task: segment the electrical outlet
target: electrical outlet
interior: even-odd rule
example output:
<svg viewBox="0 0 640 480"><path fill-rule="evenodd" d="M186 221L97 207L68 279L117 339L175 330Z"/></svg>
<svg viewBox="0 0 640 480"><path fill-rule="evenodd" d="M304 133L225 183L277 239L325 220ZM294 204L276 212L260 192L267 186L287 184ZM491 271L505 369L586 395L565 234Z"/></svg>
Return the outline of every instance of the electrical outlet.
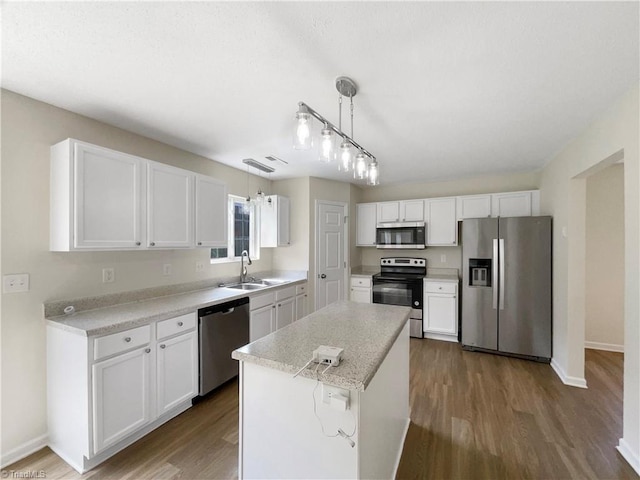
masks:
<svg viewBox="0 0 640 480"><path fill-rule="evenodd" d="M441 254L441 258L440 259L441 263L446 263L446 254Z"/></svg>
<svg viewBox="0 0 640 480"><path fill-rule="evenodd" d="M172 274L172 268L171 264L164 264L163 267L163 275L167 276Z"/></svg>
<svg viewBox="0 0 640 480"><path fill-rule="evenodd" d="M330 404L332 396L337 395L345 396L348 400L350 397L349 390L343 389L338 387L330 386L322 383L322 402L325 404Z"/></svg>
<svg viewBox="0 0 640 480"><path fill-rule="evenodd" d="M111 268L103 268L102 273L102 279L103 283L113 283L115 279L115 275L114 268L109 267Z"/></svg>
<svg viewBox="0 0 640 480"><path fill-rule="evenodd" d="M196 272L200 272L204 271L204 262L196 262L196 266L195 268Z"/></svg>
<svg viewBox="0 0 640 480"><path fill-rule="evenodd" d="M9 274L3 276L3 293L14 293L25 292L29 291L29 274Z"/></svg>

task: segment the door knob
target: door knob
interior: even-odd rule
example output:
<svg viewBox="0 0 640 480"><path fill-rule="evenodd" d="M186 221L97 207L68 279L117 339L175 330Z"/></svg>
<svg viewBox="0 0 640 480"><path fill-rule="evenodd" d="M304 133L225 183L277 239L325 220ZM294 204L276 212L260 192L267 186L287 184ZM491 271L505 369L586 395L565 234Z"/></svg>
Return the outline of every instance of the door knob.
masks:
<svg viewBox="0 0 640 480"><path fill-rule="evenodd" d="M326 274L321 274L320 277L321 279L325 279L326 278Z"/></svg>

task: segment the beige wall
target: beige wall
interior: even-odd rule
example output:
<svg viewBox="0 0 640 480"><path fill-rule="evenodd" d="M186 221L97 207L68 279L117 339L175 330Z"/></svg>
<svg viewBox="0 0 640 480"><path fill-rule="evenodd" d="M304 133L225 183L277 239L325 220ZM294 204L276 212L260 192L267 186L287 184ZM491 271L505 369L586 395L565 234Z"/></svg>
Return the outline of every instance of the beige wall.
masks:
<svg viewBox="0 0 640 480"><path fill-rule="evenodd" d="M274 194L286 196L290 199L290 246L271 249L262 249L262 251L273 250L273 258L274 268L290 270L308 270L310 250L309 243L309 236L310 220L308 207L309 203L309 177L273 181L271 190Z"/></svg>
<svg viewBox="0 0 640 480"><path fill-rule="evenodd" d="M186 282L239 273L237 263L209 265L209 249L127 252L106 252L54 253L49 251L49 146L70 137L187 169L228 181L230 193L246 195L247 183L246 173L169 146L17 94L2 89L1 107L2 113L1 151L2 159L2 273L30 273L30 292L2 295L1 349L2 369L2 451L7 452L46 433L45 327L42 305L44 301L123 291ZM264 248L260 260L254 263L253 270L270 269L272 265L272 253ZM115 268L115 283L103 285L101 271L107 266ZM172 263L173 275L162 276L163 263ZM205 272L195 273L195 261L205 262ZM253 178L250 185L257 185L258 178ZM262 179L263 188L271 189Z"/></svg>
<svg viewBox="0 0 640 480"><path fill-rule="evenodd" d="M640 312L639 252L640 248L640 183L638 123L639 111L639 89L637 84L543 168L541 188L542 214L551 214L554 218L553 247L553 307L554 311L553 348L553 364L568 381L584 379L585 271L586 178L616 160L620 151L624 158L625 279L624 283L625 309L624 417L623 437L620 443L621 451L640 462L640 358L639 354L640 336L639 322Z"/></svg>
<svg viewBox="0 0 640 480"><path fill-rule="evenodd" d="M362 202L373 202L463 195L530 190L539 189L540 172L523 173L485 176L451 181L417 183L364 188L361 196ZM404 250L401 254L409 256L425 257L429 268L453 268L460 269L462 260L462 246L455 247L429 247L423 250ZM378 266L381 258L385 256L393 256L394 252L368 247L359 247L361 258L361 265L370 266Z"/></svg>
<svg viewBox="0 0 640 480"><path fill-rule="evenodd" d="M586 315L585 338L587 346L605 348L622 349L624 342L624 170L623 164L615 164L587 178L586 190Z"/></svg>

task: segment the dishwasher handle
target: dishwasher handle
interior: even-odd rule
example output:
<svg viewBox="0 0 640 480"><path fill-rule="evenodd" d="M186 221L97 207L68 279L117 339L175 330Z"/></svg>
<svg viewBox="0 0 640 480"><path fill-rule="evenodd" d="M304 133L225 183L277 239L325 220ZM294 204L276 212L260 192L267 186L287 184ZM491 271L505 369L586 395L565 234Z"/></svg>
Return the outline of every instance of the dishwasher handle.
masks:
<svg viewBox="0 0 640 480"><path fill-rule="evenodd" d="M225 314L229 314L233 312L238 307L249 304L249 297L245 297L238 299L203 308L198 310L198 316L201 318L209 315L218 313Z"/></svg>

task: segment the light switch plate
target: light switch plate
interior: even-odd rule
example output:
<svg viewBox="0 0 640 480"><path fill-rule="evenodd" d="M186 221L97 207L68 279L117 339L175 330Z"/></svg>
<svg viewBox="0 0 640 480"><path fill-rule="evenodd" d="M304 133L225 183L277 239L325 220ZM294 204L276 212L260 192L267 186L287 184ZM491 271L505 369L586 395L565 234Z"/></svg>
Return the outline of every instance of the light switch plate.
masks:
<svg viewBox="0 0 640 480"><path fill-rule="evenodd" d="M14 293L25 292L29 291L29 274L25 273L26 274L9 274L3 276L3 293Z"/></svg>

